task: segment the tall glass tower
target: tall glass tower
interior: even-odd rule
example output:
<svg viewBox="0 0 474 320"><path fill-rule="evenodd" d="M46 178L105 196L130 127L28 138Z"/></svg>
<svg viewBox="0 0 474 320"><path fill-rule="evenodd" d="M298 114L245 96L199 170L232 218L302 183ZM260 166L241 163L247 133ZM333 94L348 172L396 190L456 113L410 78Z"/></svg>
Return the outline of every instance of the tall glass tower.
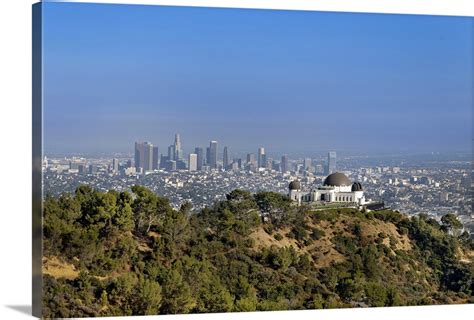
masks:
<svg viewBox="0 0 474 320"><path fill-rule="evenodd" d="M181 134L177 133L175 135L174 147L175 145L175 160L180 160L183 158L183 154L182 149L180 135Z"/></svg>
<svg viewBox="0 0 474 320"><path fill-rule="evenodd" d="M199 147L196 147L195 149L195 153L197 156L197 169L198 171L202 170L203 164L204 166L203 148Z"/></svg>
<svg viewBox="0 0 474 320"><path fill-rule="evenodd" d="M135 165L136 169L142 168L144 172L153 170L153 145L149 142L139 143L141 142L136 142L135 145Z"/></svg>
<svg viewBox="0 0 474 320"><path fill-rule="evenodd" d="M333 173L336 172L337 168L336 163L336 152L334 151L332 151L328 153L328 160L327 173L328 175Z"/></svg>
<svg viewBox="0 0 474 320"><path fill-rule="evenodd" d="M226 146L225 145L223 152L223 167L225 170L229 169L230 164L229 161L228 147Z"/></svg>
<svg viewBox="0 0 474 320"><path fill-rule="evenodd" d="M282 173L285 173L289 171L288 155L283 155L281 158L280 168Z"/></svg>
<svg viewBox="0 0 474 320"><path fill-rule="evenodd" d="M266 163L265 149L262 147L261 146L258 150L258 167L260 168L265 167Z"/></svg>
<svg viewBox="0 0 474 320"><path fill-rule="evenodd" d="M216 141L210 141L209 154L209 162L208 164L212 170L217 168L217 160L218 146L218 142Z"/></svg>
<svg viewBox="0 0 474 320"><path fill-rule="evenodd" d="M154 170L159 169L159 151L158 146L153 146L152 166L153 171Z"/></svg>

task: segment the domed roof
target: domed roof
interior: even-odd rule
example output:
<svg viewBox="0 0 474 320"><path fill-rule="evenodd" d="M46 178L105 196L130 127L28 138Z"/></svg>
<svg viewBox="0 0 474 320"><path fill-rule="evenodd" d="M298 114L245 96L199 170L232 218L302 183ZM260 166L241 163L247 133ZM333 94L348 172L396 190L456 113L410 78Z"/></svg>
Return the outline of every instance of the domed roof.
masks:
<svg viewBox="0 0 474 320"><path fill-rule="evenodd" d="M301 189L300 182L297 180L293 180L295 181L291 181L289 185L289 189L292 190L299 190Z"/></svg>
<svg viewBox="0 0 474 320"><path fill-rule="evenodd" d="M351 191L363 191L363 188L360 182L354 182L352 185Z"/></svg>
<svg viewBox="0 0 474 320"><path fill-rule="evenodd" d="M326 186L349 186L352 184L351 182L345 174L338 172L336 172L331 174L325 179L324 184Z"/></svg>

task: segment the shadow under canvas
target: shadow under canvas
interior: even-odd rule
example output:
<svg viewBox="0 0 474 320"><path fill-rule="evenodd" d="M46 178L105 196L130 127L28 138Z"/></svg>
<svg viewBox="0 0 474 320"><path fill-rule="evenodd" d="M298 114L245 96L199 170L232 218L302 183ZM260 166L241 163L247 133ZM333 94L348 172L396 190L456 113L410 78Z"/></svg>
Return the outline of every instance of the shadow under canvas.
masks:
<svg viewBox="0 0 474 320"><path fill-rule="evenodd" d="M11 309L27 315L32 315L32 306L30 305L7 305L6 307L10 308Z"/></svg>

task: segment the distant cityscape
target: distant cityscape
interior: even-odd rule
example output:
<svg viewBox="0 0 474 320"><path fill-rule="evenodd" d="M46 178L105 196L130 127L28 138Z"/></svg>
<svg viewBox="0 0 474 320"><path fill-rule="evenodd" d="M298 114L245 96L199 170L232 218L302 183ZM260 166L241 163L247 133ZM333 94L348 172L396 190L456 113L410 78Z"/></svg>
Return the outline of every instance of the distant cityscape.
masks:
<svg viewBox="0 0 474 320"><path fill-rule="evenodd" d="M211 140L208 147L195 146L194 151L184 155L181 137L177 132L174 138L174 142L166 148L166 153L160 153L159 147L149 142L135 142L133 154L118 154L109 157L44 156L43 169L45 195L57 195L63 192L74 192L77 186L85 184L102 191L113 190L120 191L129 190L132 186L137 184L146 186L159 195L169 198L173 206L177 208L186 201L191 202L196 209L202 208L225 198L225 194L235 189L243 189L255 192L264 190L288 194L288 183L297 179L305 189L322 183L329 174L336 172L342 172L352 180L363 184L366 197L382 200L390 208L412 215L423 213L439 219L443 214L452 213L457 214L465 226L472 234L474 230L474 216L472 212L471 185L471 163L470 155L440 155L435 153L427 155L369 156L351 156L339 157L335 151L328 151L326 156L322 155L310 158L297 157L291 158L287 153L277 157L268 157L264 147L257 148L256 152L239 155L231 152L230 146L224 146L221 153L218 141Z"/></svg>
<svg viewBox="0 0 474 320"><path fill-rule="evenodd" d="M196 171L227 170L235 171L244 170L256 172L262 169L273 170L285 173L290 171L288 155L282 155L280 160L267 158L264 147L259 147L256 157L254 153L248 153L245 160L241 158L230 158L229 146L224 146L222 156L222 161L219 160L218 141L211 140L204 154L204 148L200 147L195 147L194 152L189 154L185 159L181 144L181 139L179 134L175 134L174 143L167 147L167 154L159 154L159 148L148 142L135 142L134 159L133 165L130 158L125 168L121 167L122 173L126 175L135 174L144 174L161 169L170 172L180 170ZM336 152L329 152L328 171L330 173L334 172L336 167ZM309 172L313 171L311 159L304 159L303 169ZM117 172L120 171L118 165L118 159L114 159L112 169ZM322 173L322 166L317 168Z"/></svg>

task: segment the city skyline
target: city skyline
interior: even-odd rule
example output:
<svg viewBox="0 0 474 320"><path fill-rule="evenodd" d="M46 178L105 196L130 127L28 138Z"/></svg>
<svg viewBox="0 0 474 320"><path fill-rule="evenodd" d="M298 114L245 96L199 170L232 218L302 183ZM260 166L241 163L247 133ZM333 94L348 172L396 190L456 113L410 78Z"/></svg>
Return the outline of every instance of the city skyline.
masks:
<svg viewBox="0 0 474 320"><path fill-rule="evenodd" d="M326 157L292 157L287 154L266 157L271 153L264 145L239 157L232 157L232 146L219 147L219 141L210 140L204 157L202 144L194 148L194 152L175 152L186 145L186 136L182 141L180 133L175 133L173 144L168 147L167 153L158 153L159 147L150 142L135 142L135 162L132 156L91 158L81 157L63 158L45 157L43 161L43 172L48 183L48 190L55 192L63 192L65 178L72 184L67 187L71 193L79 183L88 183L102 190L125 190L138 183L147 185L159 194L163 193L172 197L174 206L178 208L184 199L199 206L208 205L218 198L222 197L233 188L241 188L256 191L267 189L282 193L290 185L290 195L297 203L316 201L344 201L352 202L356 198L367 205L380 206L386 200L398 209L402 208L411 214L419 213L421 208L430 209L430 215L438 216L452 208L445 205L449 203L457 206L456 212L461 213L470 208L470 158L452 154L448 156L437 154L422 156L404 156L374 158L366 157L338 157L338 153L334 150L326 152ZM353 177L351 191L344 189L347 194L324 195L315 189L315 183L321 183L332 176L337 177ZM407 193L407 187L410 193L416 190L417 194L411 199L402 195ZM370 197L364 197L356 192L364 190ZM205 194L211 189L211 198ZM384 201L375 201L373 197Z"/></svg>
<svg viewBox="0 0 474 320"><path fill-rule="evenodd" d="M284 173L288 171L288 164L289 158L288 154L283 154L280 161L274 152L276 158L268 157L264 147L259 147L256 154L254 152L246 153L245 162L242 155L229 151L229 146L224 146L222 152L218 149L219 142L214 140L209 141L209 147L206 148L206 157L203 156L203 148L200 146L195 146L193 151L186 153L183 152L181 141L181 134L175 133L174 143L168 146L167 155L159 152L160 147L148 141L137 141L134 145L134 163L129 162L128 168L132 167L136 169L135 173L140 174L157 170L162 169L169 171L173 171L186 169L190 171L208 171L217 169L228 170L240 170L245 169L251 171L257 171L261 169L267 169L279 171ZM327 164L325 172L329 174L336 171L336 151L329 151ZM313 167L312 158L304 158L303 165L304 170L312 171ZM113 158L111 170L115 172L116 164L117 159Z"/></svg>
<svg viewBox="0 0 474 320"><path fill-rule="evenodd" d="M44 10L48 22L44 27L44 147L46 152L126 152L130 144L143 139L164 147L168 132L178 130L188 138L189 146L199 145L210 137L237 150L255 149L262 146L280 153L319 152L332 149L342 152L470 152L472 92L472 34L470 19L459 17L419 17L391 15L336 13L326 15L318 12L241 10L130 6L125 9L118 6L89 5L86 10L81 4L61 3ZM226 26L219 30L209 27L222 24ZM243 17L247 22L244 27L240 22Z"/></svg>

